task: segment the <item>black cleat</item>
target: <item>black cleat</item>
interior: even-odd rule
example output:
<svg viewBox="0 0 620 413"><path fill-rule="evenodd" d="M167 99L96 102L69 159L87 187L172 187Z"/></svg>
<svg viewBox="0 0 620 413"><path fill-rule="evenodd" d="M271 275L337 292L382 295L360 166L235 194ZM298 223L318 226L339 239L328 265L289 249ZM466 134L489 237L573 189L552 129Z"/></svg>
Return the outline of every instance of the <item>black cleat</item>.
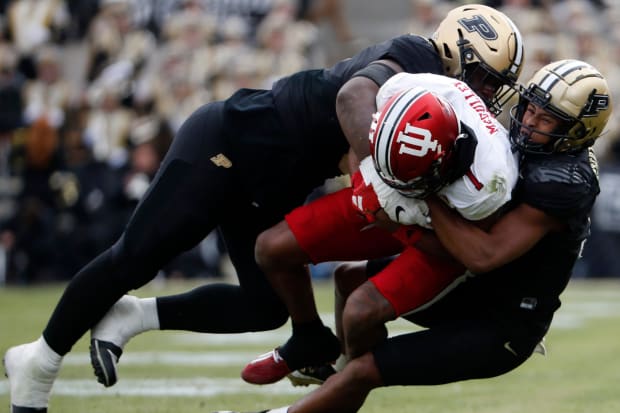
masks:
<svg viewBox="0 0 620 413"><path fill-rule="evenodd" d="M11 405L11 408L10 413L47 413L47 408L43 408L23 407L19 406Z"/></svg>
<svg viewBox="0 0 620 413"><path fill-rule="evenodd" d="M90 350L90 355L91 361L97 381L107 387L113 386L117 381L117 365L123 351L120 347L111 342L95 339L91 339Z"/></svg>

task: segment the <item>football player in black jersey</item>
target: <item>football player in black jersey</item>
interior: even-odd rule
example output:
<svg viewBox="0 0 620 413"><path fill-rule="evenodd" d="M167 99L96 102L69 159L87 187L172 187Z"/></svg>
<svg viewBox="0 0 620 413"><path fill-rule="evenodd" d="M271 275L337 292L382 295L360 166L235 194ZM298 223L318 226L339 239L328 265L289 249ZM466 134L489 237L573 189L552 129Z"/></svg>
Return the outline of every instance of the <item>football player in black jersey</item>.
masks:
<svg viewBox="0 0 620 413"><path fill-rule="evenodd" d="M410 33L367 48L327 69L303 71L276 81L271 90L240 90L224 101L207 104L190 116L181 127L152 184L133 214L119 240L83 268L73 277L55 308L41 337L34 342L11 348L5 356L14 413L47 411L49 394L63 357L82 336L98 322L123 295L153 279L160 269L176 255L194 246L216 227L220 230L237 273L239 284L210 284L177 296L140 300L125 297L112 312L121 315L135 311L146 316L138 321L123 320L123 329L102 327L91 342L91 355L97 379L108 387L116 382L116 364L126 342L136 333L150 329L180 329L200 332L229 333L270 330L283 325L289 317L285 308L254 261L254 243L259 233L282 220L285 213L302 204L311 191L329 178L340 174L338 164L351 146L360 160L368 154L366 139L375 105L375 95L380 85L395 72L430 72L458 77L471 85L492 109L498 110L506 91L510 92L520 72L523 61L523 44L519 31L507 17L494 9L478 5L468 5L451 12L431 40Z"/></svg>
<svg viewBox="0 0 620 413"><path fill-rule="evenodd" d="M540 345L551 324L554 312L560 307L560 296L569 281L573 267L589 233L589 215L599 191L597 162L591 147L603 131L611 114L612 106L607 82L593 66L578 60L562 60L543 67L521 91L519 103L511 109L511 139L521 154L521 175L515 190L511 208L487 231L465 220L436 199L427 199L433 228L446 249L470 269L470 277L433 305L406 318L428 329L389 338L379 342L373 350L349 361L342 371L330 376L321 387L288 407L264 411L264 413L287 413L354 412L359 410L369 392L374 388L397 385L431 385L497 376L517 368L536 351L544 352L544 347ZM346 270L341 270L337 282L342 285L368 271L364 266L351 266ZM373 305L358 300L354 305Z"/></svg>

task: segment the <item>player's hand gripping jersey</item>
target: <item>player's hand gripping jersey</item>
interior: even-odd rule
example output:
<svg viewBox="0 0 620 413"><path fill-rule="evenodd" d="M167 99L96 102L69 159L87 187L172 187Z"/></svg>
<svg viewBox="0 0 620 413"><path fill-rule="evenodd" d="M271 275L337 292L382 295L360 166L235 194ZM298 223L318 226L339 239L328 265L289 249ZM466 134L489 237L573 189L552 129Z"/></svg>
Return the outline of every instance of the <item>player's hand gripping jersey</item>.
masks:
<svg viewBox="0 0 620 413"><path fill-rule="evenodd" d="M403 110L392 98L405 90L422 87L444 98L454 109L461 124L461 132L470 135L466 145L475 147L472 159L460 159L456 162L471 162L462 175L438 190L438 195L449 205L454 208L466 219L477 221L488 217L511 199L512 190L517 181L518 171L517 156L513 154L506 130L485 107L484 103L465 83L454 79L432 74L415 74L399 73L388 80L381 88L377 96L377 106L380 110L375 116L370 136L374 163L369 158L362 161L361 170L365 183L373 186L380 205L392 220L405 224L425 224L415 219L420 217L419 210L427 210L423 202L419 202L415 193L404 194L388 186L394 179L394 157L411 157L407 162L416 162L434 148L433 136L427 136L423 133L405 129L399 136L391 136ZM391 152L389 146L398 145L398 154ZM360 205L360 198L354 198L356 205ZM453 168L463 167L453 162ZM376 168L368 167L373 164Z"/></svg>

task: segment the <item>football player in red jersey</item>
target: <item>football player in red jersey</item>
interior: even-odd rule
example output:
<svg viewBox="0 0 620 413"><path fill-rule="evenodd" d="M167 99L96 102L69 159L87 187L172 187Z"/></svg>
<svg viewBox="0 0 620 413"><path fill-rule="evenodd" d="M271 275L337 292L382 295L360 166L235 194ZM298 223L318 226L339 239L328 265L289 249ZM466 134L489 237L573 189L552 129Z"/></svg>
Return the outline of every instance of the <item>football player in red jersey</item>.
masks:
<svg viewBox="0 0 620 413"><path fill-rule="evenodd" d="M367 351L385 335L385 322L410 313L431 302L433 298L462 281L464 267L441 250L433 235L412 224L426 225L424 211L418 210L419 200L436 193L463 216L482 225L509 201L518 175L517 159L512 149L507 132L486 108L480 98L461 81L432 74L409 74L401 73L388 80L377 94L377 106L382 109L374 116L369 138L370 155L361 162L360 171L352 175L353 186L293 210L283 222L262 233L257 240L256 257L275 289L286 304L292 319L293 335L285 344L253 361L243 370L242 377L250 383L263 384L275 382L295 370L324 364L337 358L341 350L339 342L322 323L313 300L311 284L305 264L332 261L350 261L400 254L388 267L371 278L360 290L378 305L356 308L357 315L366 314L366 323L355 327L343 343L348 357L354 357ZM382 221L376 222L375 215L380 209L394 222L409 225L396 227L393 237ZM438 96L435 100L424 99L421 91L429 90ZM447 120L444 108L449 108L455 119ZM447 139L458 135L452 151ZM303 377L292 375L291 380L302 382Z"/></svg>

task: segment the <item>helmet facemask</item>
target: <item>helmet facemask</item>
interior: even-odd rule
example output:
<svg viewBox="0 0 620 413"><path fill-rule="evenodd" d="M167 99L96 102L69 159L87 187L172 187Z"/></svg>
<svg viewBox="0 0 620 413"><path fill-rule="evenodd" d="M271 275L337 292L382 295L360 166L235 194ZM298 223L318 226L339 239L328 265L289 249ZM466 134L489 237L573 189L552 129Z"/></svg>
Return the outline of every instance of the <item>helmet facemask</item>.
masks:
<svg viewBox="0 0 620 413"><path fill-rule="evenodd" d="M460 39L457 43L460 57L460 72L456 77L469 85L485 103L489 111L497 116L502 112L503 106L518 92L515 86L516 78L512 73L500 73L492 67L488 65L475 49L471 45L469 41L463 37L461 30L458 30ZM493 94L491 98L484 92L489 89L493 90Z"/></svg>
<svg viewBox="0 0 620 413"><path fill-rule="evenodd" d="M432 194L437 192L445 186L447 185L447 181L443 178L443 174L440 172L442 169L442 158L434 160L427 173L421 176L417 177L410 181L405 183L393 180L388 177L379 170L378 173L387 184L397 190L402 195L409 198L424 199Z"/></svg>

